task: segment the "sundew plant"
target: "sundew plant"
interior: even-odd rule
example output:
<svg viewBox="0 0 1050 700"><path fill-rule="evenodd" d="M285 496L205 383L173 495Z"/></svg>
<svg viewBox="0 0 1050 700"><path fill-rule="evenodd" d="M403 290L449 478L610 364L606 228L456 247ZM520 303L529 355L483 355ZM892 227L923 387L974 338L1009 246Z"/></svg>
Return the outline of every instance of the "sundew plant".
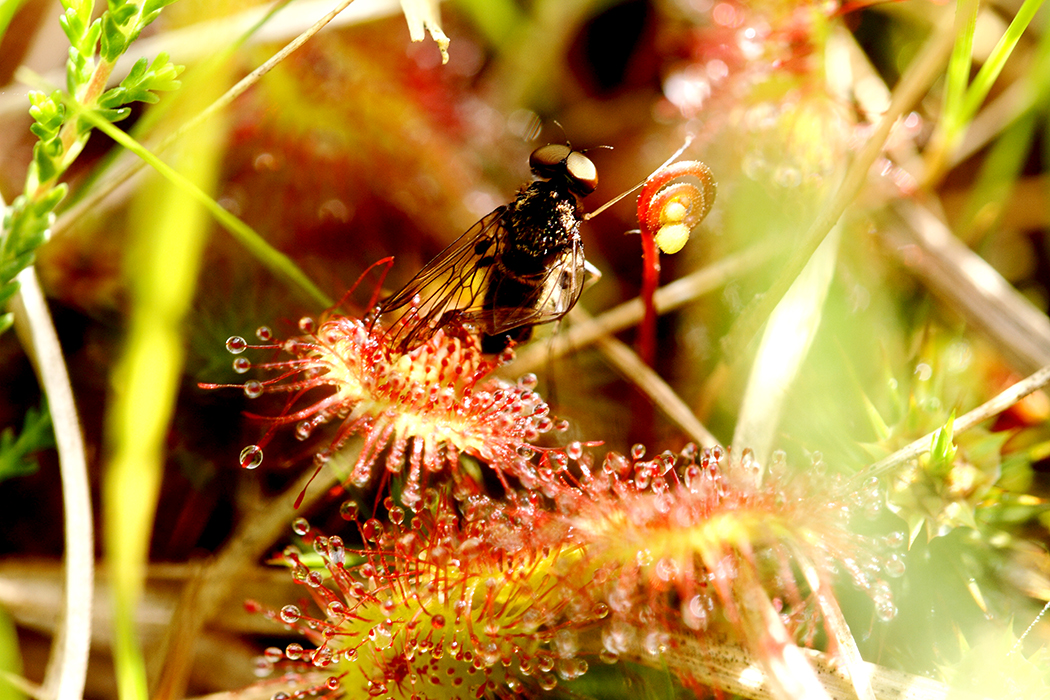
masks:
<svg viewBox="0 0 1050 700"><path fill-rule="evenodd" d="M1042 2L654 2L297 0L266 5L243 2L1 2L0 302L0 693L7 699L352 698L861 698L1050 698L1049 424L1050 296L1046 155L1050 44Z"/></svg>

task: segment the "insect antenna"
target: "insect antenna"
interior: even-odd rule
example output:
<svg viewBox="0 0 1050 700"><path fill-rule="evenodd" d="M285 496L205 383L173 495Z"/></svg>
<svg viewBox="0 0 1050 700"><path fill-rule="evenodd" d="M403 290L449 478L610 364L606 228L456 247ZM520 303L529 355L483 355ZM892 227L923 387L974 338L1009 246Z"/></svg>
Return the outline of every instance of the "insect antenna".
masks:
<svg viewBox="0 0 1050 700"><path fill-rule="evenodd" d="M641 188L650 177L658 171L670 164L683 154L686 149L690 146L694 139L694 135L689 134L686 138L682 146L663 163L641 182L629 190L624 192L605 203L592 212L584 214L583 219L585 222L596 216L634 192Z"/></svg>

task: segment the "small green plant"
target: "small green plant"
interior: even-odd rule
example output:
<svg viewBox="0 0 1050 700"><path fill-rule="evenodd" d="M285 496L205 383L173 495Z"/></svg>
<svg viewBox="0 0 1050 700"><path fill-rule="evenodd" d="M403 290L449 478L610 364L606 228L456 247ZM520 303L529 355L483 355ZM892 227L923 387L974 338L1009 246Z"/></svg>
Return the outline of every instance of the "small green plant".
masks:
<svg viewBox="0 0 1050 700"><path fill-rule="evenodd" d="M35 251L47 238L55 217L55 209L67 194L68 186L58 180L83 150L91 133L91 125L77 116L70 103L75 103L80 109L94 111L110 122L120 121L132 113L128 105L134 102L156 103L159 99L157 92L176 90L180 84L176 78L183 68L171 63L167 55L162 53L151 62L145 58L140 59L118 86L107 90L106 85L118 60L147 25L156 19L163 8L175 0L148 0L140 4L110 0L108 9L96 20L91 20L94 3L88 0L64 0L60 25L71 43L66 68L66 90L31 90L28 95L33 123L31 130L38 138L26 176L24 192L5 210L0 238L0 304L5 304L19 288L14 277L33 262ZM11 314L0 315L0 333L12 324Z"/></svg>

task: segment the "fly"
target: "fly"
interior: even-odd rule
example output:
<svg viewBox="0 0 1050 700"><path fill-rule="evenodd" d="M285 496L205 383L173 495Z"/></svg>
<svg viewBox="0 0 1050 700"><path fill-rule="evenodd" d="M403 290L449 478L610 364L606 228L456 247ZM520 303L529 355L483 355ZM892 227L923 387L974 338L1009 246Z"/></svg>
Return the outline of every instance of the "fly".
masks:
<svg viewBox="0 0 1050 700"><path fill-rule="evenodd" d="M511 343L528 340L533 326L561 319L577 302L587 282L597 279L601 274L586 261L579 230L583 217L579 200L593 192L597 184L597 171L591 159L567 145L549 144L532 151L529 168L540 179L522 188L515 200L490 212L426 265L405 287L379 305L377 319L405 307L409 308L391 328L392 343L404 352L422 343L440 328L455 322L481 335L484 352L499 352Z"/></svg>

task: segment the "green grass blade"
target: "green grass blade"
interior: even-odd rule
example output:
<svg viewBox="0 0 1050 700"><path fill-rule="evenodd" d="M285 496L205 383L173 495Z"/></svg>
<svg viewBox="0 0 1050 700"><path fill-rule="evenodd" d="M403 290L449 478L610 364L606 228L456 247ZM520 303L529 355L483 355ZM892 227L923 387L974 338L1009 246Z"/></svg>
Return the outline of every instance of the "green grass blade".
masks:
<svg viewBox="0 0 1050 700"><path fill-rule="evenodd" d="M0 0L0 41L3 38L10 23L17 12L25 2L27 0Z"/></svg>
<svg viewBox="0 0 1050 700"><path fill-rule="evenodd" d="M979 6L978 0L963 0L957 4L955 23L957 38L947 67L946 76L945 99L942 126L950 143L963 125L962 111L971 71L973 42Z"/></svg>
<svg viewBox="0 0 1050 700"><path fill-rule="evenodd" d="M331 306L333 301L318 288L295 264L291 259L274 248L250 227L226 210L216 201L128 135L96 114L82 111L82 117L123 147L135 154L176 186L188 193L198 202L254 256L266 267L298 288L315 301L325 307Z"/></svg>
<svg viewBox="0 0 1050 700"><path fill-rule="evenodd" d="M971 120L984 101L1006 62L1042 4L1043 0L1025 0L986 62L982 66L965 96L960 115L960 124L966 124Z"/></svg>

